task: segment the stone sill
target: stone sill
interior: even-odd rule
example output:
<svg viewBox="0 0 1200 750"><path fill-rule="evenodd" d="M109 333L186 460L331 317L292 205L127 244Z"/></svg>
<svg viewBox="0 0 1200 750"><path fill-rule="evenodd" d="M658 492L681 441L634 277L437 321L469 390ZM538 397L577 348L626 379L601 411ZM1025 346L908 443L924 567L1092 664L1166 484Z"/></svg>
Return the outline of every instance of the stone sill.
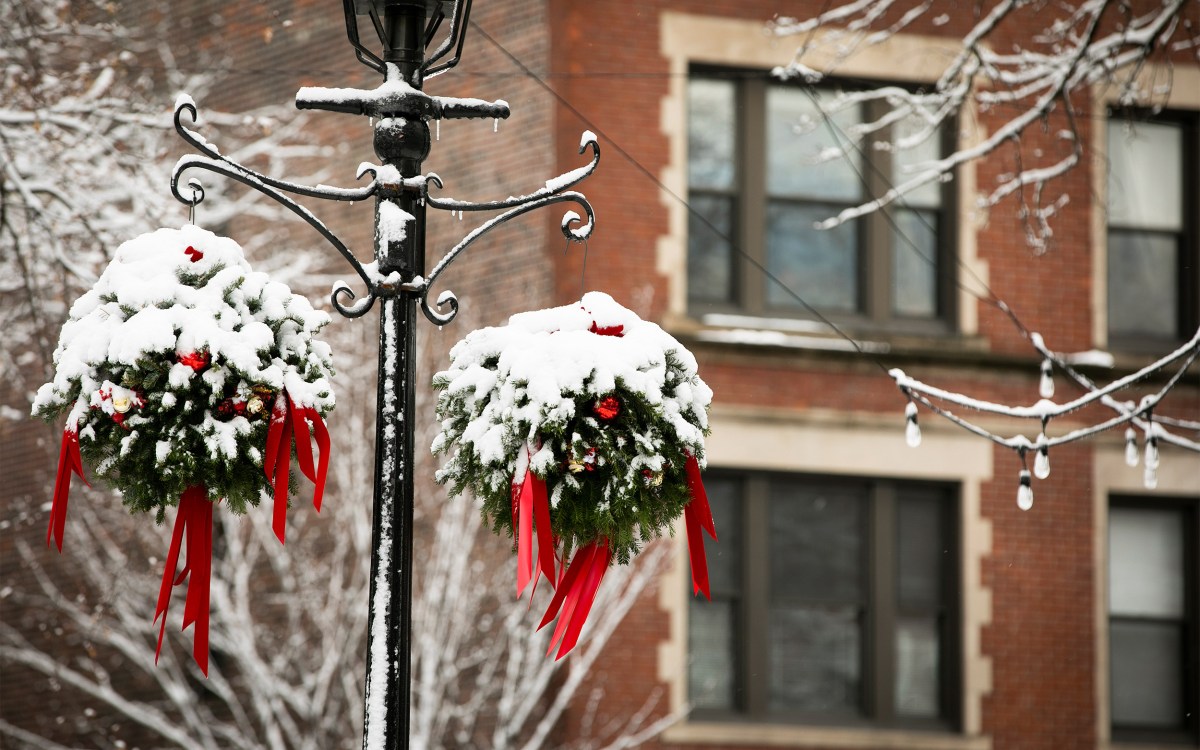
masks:
<svg viewBox="0 0 1200 750"><path fill-rule="evenodd" d="M689 722L675 725L664 731L660 738L666 743L675 744L763 746L797 748L815 747L826 748L847 748L879 750L992 750L991 738L984 736L969 736L918 731L812 727L758 724Z"/></svg>

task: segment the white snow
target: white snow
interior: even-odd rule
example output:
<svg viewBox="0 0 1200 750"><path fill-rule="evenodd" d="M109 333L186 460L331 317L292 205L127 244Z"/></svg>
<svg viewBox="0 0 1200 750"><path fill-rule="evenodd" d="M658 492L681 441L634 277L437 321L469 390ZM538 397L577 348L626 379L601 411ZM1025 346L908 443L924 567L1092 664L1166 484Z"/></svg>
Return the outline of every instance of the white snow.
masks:
<svg viewBox="0 0 1200 750"><path fill-rule="evenodd" d="M390 201L380 201L378 205L378 236L380 247L385 248L394 243L401 243L407 235L407 223L415 221L415 217L402 209L396 204Z"/></svg>
<svg viewBox="0 0 1200 750"><path fill-rule="evenodd" d="M213 364L205 379L216 390L232 375L280 388L286 384L291 397L299 406L313 406L327 412L334 405L331 387L325 376L308 381L280 356L300 354L300 361L316 361L319 368L329 375L329 347L310 338L329 321L328 314L315 310L307 300L261 273L252 271L238 243L189 224L177 229L163 228L123 243L94 286L73 304L54 355L55 379L39 388L33 410L77 400L67 425L77 426L100 391L113 392L100 373L107 361L131 366L146 358L169 362L180 356L207 352ZM184 387L196 373L189 366L175 362L167 373L172 388ZM286 319L277 337L263 321ZM213 433L217 452L226 450L224 436ZM270 354L277 346L279 357Z"/></svg>
<svg viewBox="0 0 1200 750"><path fill-rule="evenodd" d="M776 346L812 350L887 353L891 347L885 342L857 341L853 343L846 339L823 336L805 336L788 334L781 331L752 329L728 329L724 330L705 330L697 333L696 338L706 342L763 346Z"/></svg>
<svg viewBox="0 0 1200 750"><path fill-rule="evenodd" d="M447 380L445 393L464 399L466 412L474 415L457 438L459 449L469 444L484 464L507 464L520 445L537 442L537 427L547 424L564 425L575 416L576 398L605 396L619 387L642 394L651 405L660 405L677 441L686 446L703 464L703 443L713 391L698 377L695 357L656 324L645 321L601 292L590 292L577 304L513 315L506 326L485 328L471 333L451 349L451 368L436 377ZM544 470L554 459L553 452L545 446L531 457L530 466ZM673 383L669 378L667 354L679 362L682 380ZM444 431L435 439L433 450L440 453L453 438ZM596 335L593 329L620 329L620 335ZM511 481L513 466L504 470L503 481ZM650 453L657 453L651 446L644 447Z"/></svg>

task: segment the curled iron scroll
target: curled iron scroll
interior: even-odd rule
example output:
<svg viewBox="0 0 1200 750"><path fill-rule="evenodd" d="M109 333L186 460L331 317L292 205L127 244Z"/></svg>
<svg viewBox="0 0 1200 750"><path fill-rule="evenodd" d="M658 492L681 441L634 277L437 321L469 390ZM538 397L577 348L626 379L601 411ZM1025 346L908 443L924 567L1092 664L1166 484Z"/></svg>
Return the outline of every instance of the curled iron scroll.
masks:
<svg viewBox="0 0 1200 750"><path fill-rule="evenodd" d="M507 210L476 228L445 254L428 275L421 293L421 310L429 320L438 325L443 325L453 320L458 311L458 302L453 292L446 290L430 305L428 295L435 280L468 246L489 230L517 216L545 206L566 202L574 202L583 210L587 221L572 209L565 213L560 225L564 236L570 242L582 242L590 236L595 224L594 210L586 198L579 192L568 190L592 174L598 165L600 156L599 143L589 131L581 140L579 153L583 155L590 146L593 156L588 164L546 182L545 187L527 195L489 202L472 202L436 197L426 194L425 198L430 207L453 212ZM430 182L440 189L443 185L437 174L429 174L426 181L426 191ZM448 311L443 313L437 310L448 306Z"/></svg>
<svg viewBox="0 0 1200 750"><path fill-rule="evenodd" d="M173 196L180 202L190 206L192 211L206 197L199 182L193 179L186 182L191 196L185 196L180 190L180 178L185 171L192 168L202 169L223 175L246 185L271 198L303 219L328 241L346 260L363 281L368 293L352 305L344 303L343 299L354 300L356 295L343 283L336 285L331 295L331 305L345 317L360 317L368 311L379 294L379 289L353 253L311 212L282 191L286 191L311 197L348 201L361 201L373 196L378 188L375 170L368 167L361 171L359 177L370 172L371 184L357 188L339 188L324 186L310 186L274 179L246 167L224 156L199 134L183 125L181 118L183 112L188 112L194 124L197 118L197 109L190 99L182 98L175 105L174 126L181 137L204 155L187 155L179 159L172 172L170 187Z"/></svg>

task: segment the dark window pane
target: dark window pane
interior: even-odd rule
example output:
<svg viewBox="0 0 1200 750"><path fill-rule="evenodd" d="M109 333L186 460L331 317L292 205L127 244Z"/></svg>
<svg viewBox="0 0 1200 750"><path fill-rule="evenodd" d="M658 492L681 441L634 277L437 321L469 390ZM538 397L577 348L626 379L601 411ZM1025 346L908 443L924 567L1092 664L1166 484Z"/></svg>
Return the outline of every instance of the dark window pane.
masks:
<svg viewBox="0 0 1200 750"><path fill-rule="evenodd" d="M693 79L688 82L688 174L689 186L719 189L728 189L733 186L735 175L734 151L736 126L735 115L735 87L731 80Z"/></svg>
<svg viewBox="0 0 1200 750"><path fill-rule="evenodd" d="M1179 123L1128 123L1114 117L1108 123L1108 219L1110 226L1161 230L1175 232L1183 229L1183 129Z"/></svg>
<svg viewBox="0 0 1200 750"><path fill-rule="evenodd" d="M902 618L897 620L895 636L895 668L894 693L895 709L898 715L910 717L935 718L939 715L939 676L941 645L939 622L938 618Z"/></svg>
<svg viewBox="0 0 1200 750"><path fill-rule="evenodd" d="M689 698L695 708L734 710L736 634L734 601L707 601L693 600L688 612Z"/></svg>
<svg viewBox="0 0 1200 750"><path fill-rule="evenodd" d="M1111 684L1112 723L1120 727L1179 728L1185 726L1185 708L1183 698L1183 682L1184 656L1181 626L1174 623L1137 622L1115 619L1110 622Z"/></svg>
<svg viewBox="0 0 1200 750"><path fill-rule="evenodd" d="M858 106L824 117L820 110L830 110L836 97L830 92L775 86L767 90L767 191L772 196L803 197L857 203L864 195L860 154L856 146L845 133L860 120Z"/></svg>
<svg viewBox="0 0 1200 750"><path fill-rule="evenodd" d="M900 611L918 613L939 607L943 599L943 584L944 566L948 564L944 530L942 526L942 509L939 493L908 491L898 497L896 542L897 554L897 594Z"/></svg>
<svg viewBox="0 0 1200 750"><path fill-rule="evenodd" d="M733 199L728 197L700 194L691 194L690 203L695 212L689 213L688 234L688 298L695 302L727 302L733 299L733 252L730 241L733 231L732 213Z"/></svg>
<svg viewBox="0 0 1200 750"><path fill-rule="evenodd" d="M858 224L851 222L829 230L817 230L814 224L836 212L836 208L773 201L768 205L767 250L767 267L771 273L808 303L818 309L839 312L853 312L859 310L858 257ZM799 303L778 285L765 279L767 304L779 307L800 307Z"/></svg>
<svg viewBox="0 0 1200 750"><path fill-rule="evenodd" d="M706 492L720 540L719 544L707 543L706 547L711 591L715 594L735 594L741 591L742 561L742 508L740 500L742 480L726 477L704 478Z"/></svg>
<svg viewBox="0 0 1200 750"><path fill-rule="evenodd" d="M893 216L896 226L892 236L892 254L891 283L892 312L900 316L920 318L935 318L938 314L937 274L938 270L938 216L933 211L894 210Z"/></svg>
<svg viewBox="0 0 1200 750"><path fill-rule="evenodd" d="M772 713L819 713L850 714L859 712L861 671L861 626L858 608L849 607L776 607L770 610L770 691L769 708Z"/></svg>
<svg viewBox="0 0 1200 750"><path fill-rule="evenodd" d="M852 603L861 601L863 594L863 566L864 500L862 490L854 487L790 481L775 481L770 488L770 586L772 603L781 603L793 601Z"/></svg>
<svg viewBox="0 0 1200 750"><path fill-rule="evenodd" d="M1178 243L1177 236L1110 230L1108 237L1108 327L1110 334L1127 335L1175 336L1178 332L1177 263Z"/></svg>

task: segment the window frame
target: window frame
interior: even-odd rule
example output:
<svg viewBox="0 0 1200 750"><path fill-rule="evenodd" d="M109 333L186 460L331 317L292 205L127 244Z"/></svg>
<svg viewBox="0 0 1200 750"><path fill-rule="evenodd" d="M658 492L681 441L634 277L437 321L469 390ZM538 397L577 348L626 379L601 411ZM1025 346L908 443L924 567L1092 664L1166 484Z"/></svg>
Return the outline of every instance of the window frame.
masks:
<svg viewBox="0 0 1200 750"><path fill-rule="evenodd" d="M1106 204L1103 230L1106 247L1111 248L1110 237L1113 231L1176 237L1176 252L1174 274L1176 282L1177 308L1175 312L1175 333L1165 336L1114 332L1106 301L1111 297L1108 259L1103 270L1106 291L1105 328L1106 339L1110 348L1133 352L1158 352L1187 340L1200 325L1200 111L1170 110L1154 111L1146 108L1111 106L1106 109L1106 128L1129 125L1136 128L1139 123L1180 125L1182 132L1182 220L1182 229L1177 233L1111 223ZM1105 169L1111 169L1111 157L1106 147ZM1107 172L1101 177L1107 182Z"/></svg>
<svg viewBox="0 0 1200 750"><path fill-rule="evenodd" d="M692 186L689 173L685 180L689 204L693 194L719 195L732 200L730 278L730 301L716 302L693 299L689 291L685 301L689 315L725 314L769 318L814 319L813 314L805 309L772 307L767 303L767 286L773 284L760 269L767 268L767 212L771 199L767 191L767 90L772 87L798 89L806 85L775 81L765 69L695 64L689 65L688 84L697 79L728 80L734 85L735 128L733 148L736 160L733 187L728 191ZM858 222L856 281L859 310L852 312L818 309L821 315L845 327L924 335L950 335L958 332L957 258L956 249L959 226L956 178L939 185L939 206L935 212L936 223L934 315L928 318L906 316L894 312L892 240L900 234L892 211L899 209L925 213L930 209L899 202L852 221ZM891 153L863 147L865 187L863 201L882 195L893 181ZM868 84L832 77L815 88L831 91L850 91L894 85L916 91L922 87L909 82L873 80ZM943 156L956 148L957 120L942 127L940 147ZM863 103L868 121L880 116L886 107L878 102ZM843 201L807 198L803 205L829 204L832 217ZM887 137L882 132L871 135L873 140ZM685 106L691 106L685 87ZM685 247L690 253L690 239L685 239Z"/></svg>
<svg viewBox="0 0 1200 750"><path fill-rule="evenodd" d="M1109 519L1106 534L1111 533L1111 509L1118 508L1182 512L1184 517L1183 542L1183 570L1185 594L1183 620L1184 636L1181 642L1186 650L1190 644L1200 644L1200 499L1184 497L1143 496L1126 492L1112 492L1108 499ZM1117 725L1112 718L1112 689L1109 690L1109 732L1114 743L1156 743L1200 746L1200 645L1192 645L1190 653L1185 653L1183 696L1184 701L1185 721L1182 730L1158 729ZM1130 621L1140 619L1123 616L1113 617L1109 597L1105 596L1105 620L1109 635L1107 647L1111 654L1112 644L1112 623L1114 619ZM1110 687L1113 681L1111 656L1109 657L1107 679ZM1111 592L1111 579L1107 584ZM1111 565L1111 549L1108 561Z"/></svg>
<svg viewBox="0 0 1200 750"><path fill-rule="evenodd" d="M963 608L960 579L964 546L961 539L961 488L955 482L766 471L712 469L712 477L738 482L742 535L741 584L733 623L734 709L692 708L689 720L707 722L781 724L868 729L892 729L952 733L962 732L962 703L965 669L962 638ZM860 656L860 716L796 712L785 715L769 710L770 530L770 486L777 480L810 482L816 486L838 486L860 491L864 510L862 534L864 612ZM939 718L902 717L895 714L894 687L896 672L894 642L900 606L896 598L897 490L905 486L940 492L941 525L947 550L941 583L943 600L940 617L944 619L939 652ZM705 601L691 599L691 606L705 606Z"/></svg>

